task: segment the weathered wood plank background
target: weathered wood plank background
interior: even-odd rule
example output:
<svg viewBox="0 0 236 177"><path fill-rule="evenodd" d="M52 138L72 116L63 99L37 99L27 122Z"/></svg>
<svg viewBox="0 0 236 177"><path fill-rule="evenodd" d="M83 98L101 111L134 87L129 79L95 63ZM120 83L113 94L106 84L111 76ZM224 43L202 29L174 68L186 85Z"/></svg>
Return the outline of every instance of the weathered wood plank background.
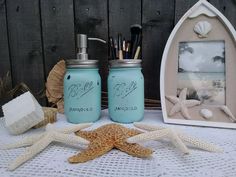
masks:
<svg viewBox="0 0 236 177"><path fill-rule="evenodd" d="M159 88L159 75L162 53L169 34L179 19L197 0L99 0L0 0L0 78L10 70L12 87L21 82L25 82L35 93L44 88L45 79L53 65L61 58L69 59L75 57L75 37L77 33L86 33L92 37L98 37L107 40L109 35L115 36L119 31L128 39L130 36L129 25L137 23L142 24L143 28L142 54L143 64L143 71L145 78L145 98L160 99ZM100 60L100 71L102 78L103 86L103 90L106 91L106 80L108 73L108 50L107 45L90 42L89 47L90 58ZM236 27L236 0L210 0L231 22ZM42 99L41 103L45 102Z"/></svg>

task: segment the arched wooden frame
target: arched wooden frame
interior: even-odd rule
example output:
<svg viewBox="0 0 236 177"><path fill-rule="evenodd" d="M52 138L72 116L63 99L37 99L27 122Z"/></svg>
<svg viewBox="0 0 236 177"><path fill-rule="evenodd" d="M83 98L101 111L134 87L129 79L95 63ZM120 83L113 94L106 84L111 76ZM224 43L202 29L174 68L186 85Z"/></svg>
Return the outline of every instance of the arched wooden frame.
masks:
<svg viewBox="0 0 236 177"><path fill-rule="evenodd" d="M161 100L164 122L169 123L184 124L219 127L232 128L236 128L236 123L232 123L230 120L228 121L227 115L224 113L217 107L202 105L189 109L189 111L193 118L193 120L187 120L179 113L171 117L167 116L173 104L169 102L166 98L167 95L176 95L177 89L178 56L178 46L180 42L187 41L225 41L225 57L226 89L226 105L231 111L236 116L236 50L236 33L234 28L224 15L220 12L215 7L205 0L200 0L182 17L176 25L171 34L168 40L163 54L161 68L160 91L161 89ZM200 21L207 21L212 24L212 30L209 34L207 38L199 38L197 34L193 31L195 24ZM213 112L214 118L213 120L207 121L200 116L199 111L204 108L210 109Z"/></svg>

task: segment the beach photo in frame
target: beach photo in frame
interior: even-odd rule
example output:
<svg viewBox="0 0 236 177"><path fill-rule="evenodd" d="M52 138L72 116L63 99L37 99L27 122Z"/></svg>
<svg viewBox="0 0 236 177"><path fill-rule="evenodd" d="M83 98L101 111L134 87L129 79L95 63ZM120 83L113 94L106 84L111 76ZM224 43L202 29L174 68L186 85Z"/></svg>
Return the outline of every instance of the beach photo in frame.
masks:
<svg viewBox="0 0 236 177"><path fill-rule="evenodd" d="M236 66L236 33L234 28L224 15L206 0L200 0L179 20L172 32L166 44L162 59L161 70L160 88L161 92L161 100L164 122L169 123L191 125L207 126L227 128L236 128Z"/></svg>

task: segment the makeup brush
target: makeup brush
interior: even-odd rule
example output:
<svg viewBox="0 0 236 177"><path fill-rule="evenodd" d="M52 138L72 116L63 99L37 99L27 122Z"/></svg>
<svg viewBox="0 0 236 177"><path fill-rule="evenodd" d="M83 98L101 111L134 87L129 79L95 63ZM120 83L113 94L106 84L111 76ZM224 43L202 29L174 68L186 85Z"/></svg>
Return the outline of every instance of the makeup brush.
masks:
<svg viewBox="0 0 236 177"><path fill-rule="evenodd" d="M139 41L138 42L139 38L140 34L141 36L141 32L142 28L141 25L137 24L133 24L135 25L131 25L130 29L131 33L131 58L134 58L135 52L138 46L138 43Z"/></svg>
<svg viewBox="0 0 236 177"><path fill-rule="evenodd" d="M115 49L113 37L110 37L109 40L109 45L110 51L109 49L110 55L110 56L113 60L117 58L116 57L115 51L116 53Z"/></svg>
<svg viewBox="0 0 236 177"><path fill-rule="evenodd" d="M140 54L141 46L142 39L141 41L142 37L141 33L138 37L137 46L134 57L134 59L138 59Z"/></svg>
<svg viewBox="0 0 236 177"><path fill-rule="evenodd" d="M129 59L130 49L130 41L128 41L126 42L125 55L125 59Z"/></svg>
<svg viewBox="0 0 236 177"><path fill-rule="evenodd" d="M114 45L115 55L115 59L118 58L119 58L118 53L118 46L117 41L118 40L114 39Z"/></svg>
<svg viewBox="0 0 236 177"><path fill-rule="evenodd" d="M122 46L122 36L119 32L118 37L118 45L119 59L122 60L123 59L123 55Z"/></svg>
<svg viewBox="0 0 236 177"><path fill-rule="evenodd" d="M125 38L123 38L122 45L123 58L125 58L125 57L126 43Z"/></svg>
<svg viewBox="0 0 236 177"><path fill-rule="evenodd" d="M138 46L135 53L134 59L138 59L140 52L141 47L139 46Z"/></svg>

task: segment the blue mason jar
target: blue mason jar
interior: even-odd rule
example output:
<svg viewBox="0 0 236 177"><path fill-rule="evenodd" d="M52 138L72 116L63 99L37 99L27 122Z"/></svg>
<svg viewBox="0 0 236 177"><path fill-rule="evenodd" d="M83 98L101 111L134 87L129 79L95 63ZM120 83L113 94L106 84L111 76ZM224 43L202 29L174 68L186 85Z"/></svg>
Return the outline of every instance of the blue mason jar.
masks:
<svg viewBox="0 0 236 177"><path fill-rule="evenodd" d="M108 103L109 115L112 120L117 122L124 123L130 123L139 121L143 119L144 113L144 79L143 75L141 71L141 60L129 59L122 60L110 60L110 67L108 79Z"/></svg>
<svg viewBox="0 0 236 177"><path fill-rule="evenodd" d="M71 60L66 60L66 69L67 67L66 73L64 77L64 111L68 121L72 123L76 123L93 122L99 119L101 112L101 80L100 76L98 72L98 60L82 60L75 59Z"/></svg>

